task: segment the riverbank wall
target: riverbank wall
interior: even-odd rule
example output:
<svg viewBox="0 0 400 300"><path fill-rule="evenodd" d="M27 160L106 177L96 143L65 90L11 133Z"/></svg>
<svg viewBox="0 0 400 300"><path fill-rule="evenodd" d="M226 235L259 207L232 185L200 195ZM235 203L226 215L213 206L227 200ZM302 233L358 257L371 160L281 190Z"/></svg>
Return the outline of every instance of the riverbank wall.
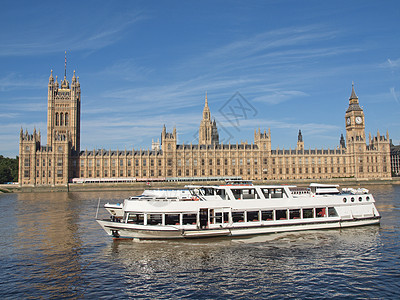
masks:
<svg viewBox="0 0 400 300"><path fill-rule="evenodd" d="M25 186L21 187L16 184L12 184L0 185L0 193L49 192L75 192L110 191L142 191L145 189L178 189L183 188L187 185L203 185L224 184L224 182L197 182L153 182L149 183L143 182L119 183L78 183L61 186ZM338 184L341 186L348 186L359 187L365 185L381 185L400 184L400 177L396 177L389 180L358 180L351 178L332 179L318 180L314 179L302 180L282 180L254 181L253 184L263 184L271 185L280 184L302 186L307 186L313 182L321 183Z"/></svg>

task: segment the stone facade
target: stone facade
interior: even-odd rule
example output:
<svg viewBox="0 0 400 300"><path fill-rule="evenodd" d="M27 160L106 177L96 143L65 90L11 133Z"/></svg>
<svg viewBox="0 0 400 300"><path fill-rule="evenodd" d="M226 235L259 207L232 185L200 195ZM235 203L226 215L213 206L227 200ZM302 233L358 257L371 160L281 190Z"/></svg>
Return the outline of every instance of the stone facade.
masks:
<svg viewBox="0 0 400 300"><path fill-rule="evenodd" d="M74 74L71 87L65 76L60 86L51 73L48 88L48 133L46 146L41 146L40 135L35 129L32 135L21 130L20 137L20 154L19 181L20 185L65 185L74 178L97 179L101 181L116 179L164 180L174 178L190 180L208 177L220 178L227 177L240 177L253 180L318 179L348 178L363 179L391 179L389 133L383 136L378 133L374 138L369 134L368 145L365 135L365 119L353 86L349 102L349 106L345 114L346 140L342 134L338 148L332 149L305 149L302 133L299 131L296 149L271 149L271 130L254 130L254 143L220 144L216 121L212 120L206 94L203 116L199 129L199 144L178 144L176 128L169 132L163 127L161 135L161 144L153 141L151 150L112 150L98 149L80 151L80 108L81 94L79 80Z"/></svg>
<svg viewBox="0 0 400 300"><path fill-rule="evenodd" d="M391 164L392 176L398 177L399 175L400 177L400 145L394 146L396 145L391 145Z"/></svg>

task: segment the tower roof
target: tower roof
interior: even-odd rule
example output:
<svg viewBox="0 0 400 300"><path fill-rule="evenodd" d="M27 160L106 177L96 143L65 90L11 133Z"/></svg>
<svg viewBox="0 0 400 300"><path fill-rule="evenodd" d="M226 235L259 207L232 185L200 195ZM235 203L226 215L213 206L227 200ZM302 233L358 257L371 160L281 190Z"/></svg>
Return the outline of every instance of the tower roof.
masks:
<svg viewBox="0 0 400 300"><path fill-rule="evenodd" d="M349 99L358 99L358 98L355 92L354 87L354 82L352 82L352 90L351 95Z"/></svg>
<svg viewBox="0 0 400 300"><path fill-rule="evenodd" d="M205 105L203 111L203 120L209 120L211 119L210 110L208 106L207 92L206 91L205 101Z"/></svg>
<svg viewBox="0 0 400 300"><path fill-rule="evenodd" d="M346 112L355 111L362 111L362 109L359 105L358 97L357 96L354 89L354 81L352 84L352 90L351 95L349 99L349 106Z"/></svg>

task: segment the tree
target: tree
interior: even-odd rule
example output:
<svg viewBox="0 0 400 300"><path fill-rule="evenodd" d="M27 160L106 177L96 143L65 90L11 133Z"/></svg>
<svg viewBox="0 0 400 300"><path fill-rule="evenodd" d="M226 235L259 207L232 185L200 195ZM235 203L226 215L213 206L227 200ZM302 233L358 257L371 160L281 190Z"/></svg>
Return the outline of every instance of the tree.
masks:
<svg viewBox="0 0 400 300"><path fill-rule="evenodd" d="M18 180L18 157L14 158L16 159L4 157L0 154L0 184L10 182L17 182Z"/></svg>

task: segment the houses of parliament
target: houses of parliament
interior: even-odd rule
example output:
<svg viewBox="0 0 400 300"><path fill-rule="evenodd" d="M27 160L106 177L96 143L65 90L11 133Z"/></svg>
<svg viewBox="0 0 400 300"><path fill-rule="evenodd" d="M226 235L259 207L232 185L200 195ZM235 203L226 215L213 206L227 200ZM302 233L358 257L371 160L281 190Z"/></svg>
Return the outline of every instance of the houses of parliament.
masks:
<svg viewBox="0 0 400 300"><path fill-rule="evenodd" d="M338 146L334 149L306 149L301 132L299 131L296 149L271 149L271 130L255 130L253 143L224 144L220 142L216 122L212 119L206 95L202 118L199 128L199 137L198 144L178 144L176 127L169 133L164 125L162 129L160 142L152 144L152 149L106 150L102 149L82 150L80 146L81 86L74 72L71 83L66 79L66 71L60 84L51 71L48 84L47 135L47 145L42 145L40 132L35 129L30 133L21 129L19 145L19 184L23 186L55 185L66 185L71 182L103 182L167 180L215 180L234 177L247 180L334 179L343 179L350 178L362 180L391 178L389 134L372 136L366 137L364 115L353 85L347 109L344 116L346 132L346 137L341 136Z"/></svg>

